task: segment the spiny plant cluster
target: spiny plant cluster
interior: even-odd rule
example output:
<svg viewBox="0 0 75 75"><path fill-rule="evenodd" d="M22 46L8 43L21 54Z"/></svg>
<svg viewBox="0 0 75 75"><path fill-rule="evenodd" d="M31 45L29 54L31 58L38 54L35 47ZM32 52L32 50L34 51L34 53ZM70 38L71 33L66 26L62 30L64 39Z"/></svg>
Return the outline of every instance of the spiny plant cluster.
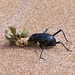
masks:
<svg viewBox="0 0 75 75"><path fill-rule="evenodd" d="M14 46L13 45L21 47L30 45L34 43L34 41L32 42L28 41L29 37L28 36L29 30L26 28L25 27L21 33L17 33L16 28L12 26L7 27L9 28L11 32L10 34L8 30L5 30L5 36L6 38L9 42L10 46ZM36 45L38 44L33 44Z"/></svg>

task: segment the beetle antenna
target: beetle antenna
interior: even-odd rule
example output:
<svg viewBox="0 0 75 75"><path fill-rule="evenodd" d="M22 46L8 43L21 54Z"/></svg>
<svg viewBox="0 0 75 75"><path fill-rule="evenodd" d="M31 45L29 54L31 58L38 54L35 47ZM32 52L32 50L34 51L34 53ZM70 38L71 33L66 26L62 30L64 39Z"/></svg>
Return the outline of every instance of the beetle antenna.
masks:
<svg viewBox="0 0 75 75"><path fill-rule="evenodd" d="M72 52L72 50L70 50L67 48L66 47L62 42L58 41L57 43L56 41L56 44L60 44L59 43L63 45L64 46L66 50Z"/></svg>

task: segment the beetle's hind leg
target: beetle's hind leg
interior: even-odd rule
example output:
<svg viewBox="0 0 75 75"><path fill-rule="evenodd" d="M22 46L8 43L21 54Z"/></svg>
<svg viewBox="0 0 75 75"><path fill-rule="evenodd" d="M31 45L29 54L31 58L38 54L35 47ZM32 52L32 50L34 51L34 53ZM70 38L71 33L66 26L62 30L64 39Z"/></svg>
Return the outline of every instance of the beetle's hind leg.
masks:
<svg viewBox="0 0 75 75"><path fill-rule="evenodd" d="M43 48L41 44L40 47L42 50L40 55L40 59L46 60L43 58L42 59L42 54L44 49Z"/></svg>
<svg viewBox="0 0 75 75"><path fill-rule="evenodd" d="M45 33L49 30L47 29L43 32Z"/></svg>
<svg viewBox="0 0 75 75"><path fill-rule="evenodd" d="M62 32L64 36L66 41L72 44L72 42L68 41L63 30L59 29L61 30L59 30L55 33L52 35L54 36L60 32L62 31Z"/></svg>
<svg viewBox="0 0 75 75"><path fill-rule="evenodd" d="M56 44L60 44L59 43L63 45L64 46L66 50L72 52L72 50L70 50L67 48L66 47L62 42L58 41L57 43L56 41Z"/></svg>

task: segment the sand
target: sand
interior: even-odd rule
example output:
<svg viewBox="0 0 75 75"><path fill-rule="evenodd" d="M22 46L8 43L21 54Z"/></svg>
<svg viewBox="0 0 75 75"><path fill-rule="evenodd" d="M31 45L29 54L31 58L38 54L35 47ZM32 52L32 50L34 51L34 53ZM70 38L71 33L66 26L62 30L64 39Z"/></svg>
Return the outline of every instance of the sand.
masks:
<svg viewBox="0 0 75 75"><path fill-rule="evenodd" d="M0 75L57 75L75 75L75 0L0 0ZM70 45L70 50L71 48L72 52L68 52L61 44L54 46L56 47L50 48L44 48L44 53L43 51L42 57L46 59L46 60L39 59L40 53L41 53L41 49L39 46L35 47L22 47L24 48L18 47L14 47L16 46L10 47L8 42L5 38L4 33L7 28L8 30L8 26L13 26L17 28L18 32L20 32L22 31L24 27L28 28L30 31L29 35L32 35L34 33L39 33L44 32L47 27L48 29L48 33L53 34L60 29L62 29L64 32L68 40L72 42L72 45ZM63 42L66 46L67 47L69 47L69 44L66 44L66 42L64 36L63 37L62 32L59 33L59 34L55 36L56 40L59 41Z"/></svg>

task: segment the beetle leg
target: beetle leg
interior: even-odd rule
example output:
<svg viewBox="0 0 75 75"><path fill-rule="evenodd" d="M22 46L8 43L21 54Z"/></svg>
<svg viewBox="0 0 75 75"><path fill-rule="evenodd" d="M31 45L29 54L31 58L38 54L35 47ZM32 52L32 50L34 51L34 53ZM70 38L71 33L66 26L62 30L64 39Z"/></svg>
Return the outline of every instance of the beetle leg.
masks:
<svg viewBox="0 0 75 75"><path fill-rule="evenodd" d="M47 29L43 32L45 33L49 30Z"/></svg>
<svg viewBox="0 0 75 75"><path fill-rule="evenodd" d="M62 32L64 36L66 41L72 44L72 42L68 41L63 30L59 29L61 30L59 30L55 33L52 35L54 36L60 32L62 31Z"/></svg>
<svg viewBox="0 0 75 75"><path fill-rule="evenodd" d="M56 41L56 44L60 44L59 43L63 45L64 46L66 50L72 52L72 50L70 50L67 48L66 47L62 42L58 41L57 43Z"/></svg>
<svg viewBox="0 0 75 75"><path fill-rule="evenodd" d="M40 55L40 59L46 60L45 59L41 57L44 49L43 48L41 44L40 47L42 50Z"/></svg>

